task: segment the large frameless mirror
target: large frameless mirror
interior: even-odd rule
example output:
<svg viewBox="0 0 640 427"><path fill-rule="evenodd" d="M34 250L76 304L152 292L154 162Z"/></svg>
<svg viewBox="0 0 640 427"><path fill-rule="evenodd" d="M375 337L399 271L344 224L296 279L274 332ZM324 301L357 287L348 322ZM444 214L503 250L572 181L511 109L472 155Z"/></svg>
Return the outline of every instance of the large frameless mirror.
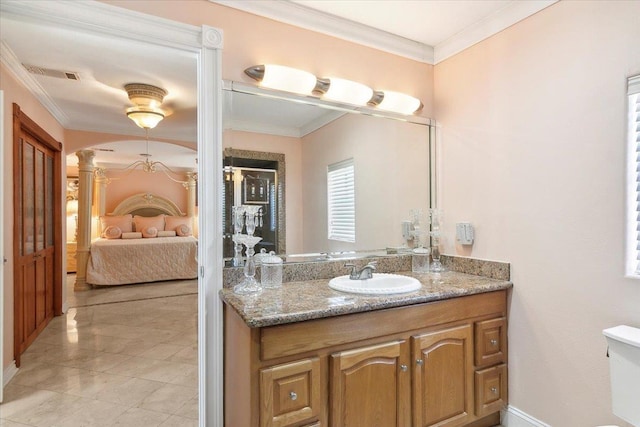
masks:
<svg viewBox="0 0 640 427"><path fill-rule="evenodd" d="M224 256L228 265L233 265L233 259L239 249L233 238L234 233L247 233L242 218L238 222L238 206L252 206L255 235L263 238L255 247L256 253L273 251L289 262L350 257L387 253L388 248L397 248L407 244L407 235L403 231L402 222L410 219L411 212L420 210L427 214L432 196L432 120L417 116L404 116L329 102L314 98L267 90L243 83L225 82L223 120L224 220Z"/></svg>

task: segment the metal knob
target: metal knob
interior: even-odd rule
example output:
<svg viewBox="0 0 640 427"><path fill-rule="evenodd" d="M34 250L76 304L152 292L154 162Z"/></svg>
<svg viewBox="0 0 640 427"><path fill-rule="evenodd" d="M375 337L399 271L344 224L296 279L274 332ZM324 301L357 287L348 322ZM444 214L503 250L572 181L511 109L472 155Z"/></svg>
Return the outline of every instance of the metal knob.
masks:
<svg viewBox="0 0 640 427"><path fill-rule="evenodd" d="M494 394L497 394L498 391L496 387L491 387L490 391Z"/></svg>
<svg viewBox="0 0 640 427"><path fill-rule="evenodd" d="M296 393L292 391L291 393L290 391L290 396L291 400L297 400L297 393Z"/></svg>
<svg viewBox="0 0 640 427"><path fill-rule="evenodd" d="M491 339L490 342L490 343L492 346L496 346L498 343L499 342L495 339Z"/></svg>
<svg viewBox="0 0 640 427"><path fill-rule="evenodd" d="M402 364L401 366L400 364L400 369L402 372L406 372L408 369L407 365Z"/></svg>
<svg viewBox="0 0 640 427"><path fill-rule="evenodd" d="M422 359L418 359L417 358L416 363L418 366L422 366L424 362Z"/></svg>

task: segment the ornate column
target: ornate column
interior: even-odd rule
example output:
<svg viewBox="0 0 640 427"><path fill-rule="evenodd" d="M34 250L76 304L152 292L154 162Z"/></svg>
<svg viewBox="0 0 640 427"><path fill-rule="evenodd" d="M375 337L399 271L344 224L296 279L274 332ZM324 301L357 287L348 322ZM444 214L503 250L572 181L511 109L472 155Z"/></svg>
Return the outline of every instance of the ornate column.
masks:
<svg viewBox="0 0 640 427"><path fill-rule="evenodd" d="M195 218L196 202L196 193L197 173L193 172L186 172L187 181L184 185L188 192L187 199L187 215Z"/></svg>
<svg viewBox="0 0 640 427"><path fill-rule="evenodd" d="M76 257L77 263L77 268L76 281L74 285L74 291L83 291L92 288L86 281L86 275L87 263L89 258L91 239L91 208L94 166L93 161L95 153L91 150L79 150L76 154L79 160L78 168L79 172L78 203L78 226L77 249Z"/></svg>
<svg viewBox="0 0 640 427"><path fill-rule="evenodd" d="M187 216L192 218L191 226L193 231L194 236L198 237L198 224L196 216L197 179L197 172L188 172L185 174L187 179L183 184L187 191Z"/></svg>
<svg viewBox="0 0 640 427"><path fill-rule="evenodd" d="M93 215L95 219L106 214L106 188L109 183L109 179L107 178L105 169L100 167L95 168L94 178L95 182L93 199L94 201L93 208L94 210ZM91 236L92 239L100 237L100 226L99 219L97 223L93 224Z"/></svg>

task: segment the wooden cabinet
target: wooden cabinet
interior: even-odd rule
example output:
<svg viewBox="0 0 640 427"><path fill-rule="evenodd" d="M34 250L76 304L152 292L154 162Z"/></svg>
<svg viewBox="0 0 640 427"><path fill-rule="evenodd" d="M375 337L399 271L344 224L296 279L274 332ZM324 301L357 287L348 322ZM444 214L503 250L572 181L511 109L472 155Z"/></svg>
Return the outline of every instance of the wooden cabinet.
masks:
<svg viewBox="0 0 640 427"><path fill-rule="evenodd" d="M507 403L507 367L505 363L497 366L476 371L475 375L476 401L476 415L483 416L499 410Z"/></svg>
<svg viewBox="0 0 640 427"><path fill-rule="evenodd" d="M261 427L280 427L294 425L299 422L317 419L321 403L320 373L319 358L313 358L260 370L261 422Z"/></svg>
<svg viewBox="0 0 640 427"><path fill-rule="evenodd" d="M470 325L463 325L431 332L412 337L415 368L413 387L414 426L425 427L431 426L446 427L462 426L473 420L473 360L472 329Z"/></svg>
<svg viewBox="0 0 640 427"><path fill-rule="evenodd" d="M506 358L506 317L499 317L501 318L492 319L475 323L475 364L478 366L488 366L503 362Z"/></svg>
<svg viewBox="0 0 640 427"><path fill-rule="evenodd" d="M477 369L475 373L475 411L477 416L483 416L499 410L507 403L507 324L506 317L499 317L491 319L475 322L475 364Z"/></svg>
<svg viewBox="0 0 640 427"><path fill-rule="evenodd" d="M259 328L249 328L234 310L225 305L225 426L267 427L385 427L462 426L487 427L499 424L499 410L507 403L506 290L422 304ZM497 340L497 350L491 340Z"/></svg>
<svg viewBox="0 0 640 427"><path fill-rule="evenodd" d="M408 395L410 380L408 369L408 353L406 349L406 341L394 341L392 342L332 354L330 360L330 425L336 427L370 427L403 426L408 425L409 414Z"/></svg>

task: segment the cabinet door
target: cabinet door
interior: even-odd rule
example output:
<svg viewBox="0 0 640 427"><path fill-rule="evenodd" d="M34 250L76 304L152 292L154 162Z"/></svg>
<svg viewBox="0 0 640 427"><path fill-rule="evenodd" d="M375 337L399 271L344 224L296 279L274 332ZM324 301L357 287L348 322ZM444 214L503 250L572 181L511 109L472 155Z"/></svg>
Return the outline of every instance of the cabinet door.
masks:
<svg viewBox="0 0 640 427"><path fill-rule="evenodd" d="M261 399L260 422L261 427L283 427L297 425L305 421L314 421L320 413L321 399L320 372L320 363L318 358L313 358L260 370L260 395Z"/></svg>
<svg viewBox="0 0 640 427"><path fill-rule="evenodd" d="M507 331L507 325L505 317L493 319L475 323L475 364L479 367L495 365L506 361Z"/></svg>
<svg viewBox="0 0 640 427"><path fill-rule="evenodd" d="M481 417L501 410L507 404L507 367L505 363L497 366L477 371L475 374L476 396L476 415Z"/></svg>
<svg viewBox="0 0 640 427"><path fill-rule="evenodd" d="M452 427L464 425L473 419L473 349L471 324L447 329L412 337L412 354L414 358L413 397L413 415L415 427L437 426L442 427Z"/></svg>
<svg viewBox="0 0 640 427"><path fill-rule="evenodd" d="M389 427L410 425L410 378L408 370L408 349L405 341L404 340L331 354L330 380L331 384L330 406L332 427Z"/></svg>

